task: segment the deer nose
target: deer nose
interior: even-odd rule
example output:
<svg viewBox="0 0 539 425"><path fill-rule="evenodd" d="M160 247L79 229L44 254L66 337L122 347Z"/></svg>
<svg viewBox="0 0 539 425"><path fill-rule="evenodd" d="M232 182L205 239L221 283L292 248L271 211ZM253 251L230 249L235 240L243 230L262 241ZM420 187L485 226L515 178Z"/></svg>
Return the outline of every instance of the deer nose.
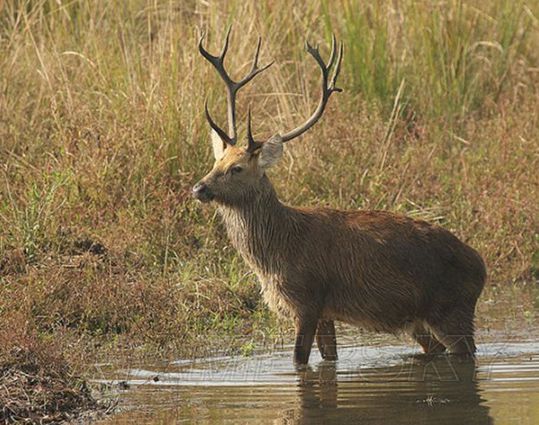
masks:
<svg viewBox="0 0 539 425"><path fill-rule="evenodd" d="M201 181L197 183L196 183L194 187L192 189L193 196L197 199L203 201L207 201L211 200L212 197L207 185L203 182Z"/></svg>
<svg viewBox="0 0 539 425"><path fill-rule="evenodd" d="M193 194L196 198L198 194L199 195L203 194L207 189L207 185L203 182L197 182L192 189Z"/></svg>

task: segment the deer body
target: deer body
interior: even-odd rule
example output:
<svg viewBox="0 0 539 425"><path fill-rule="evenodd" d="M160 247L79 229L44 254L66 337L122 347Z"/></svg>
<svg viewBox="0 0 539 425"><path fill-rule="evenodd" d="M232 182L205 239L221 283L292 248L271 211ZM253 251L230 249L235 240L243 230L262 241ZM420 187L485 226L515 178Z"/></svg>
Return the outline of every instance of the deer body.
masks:
<svg viewBox="0 0 539 425"><path fill-rule="evenodd" d="M442 227L383 211L342 211L323 208L292 208L280 202L265 172L282 156L283 143L301 134L318 120L331 93L338 90L334 86L342 54L335 58L336 40L328 67L324 65L317 50L307 47L322 69L323 75L322 99L315 113L306 124L283 136L277 135L262 143L252 139L249 118L248 137L249 145L246 149L235 146L235 122L231 122L232 138L216 126L205 108L212 130L212 139L216 161L212 171L192 189L198 200L217 202L231 242L258 276L261 283L264 299L271 309L294 320L296 328L295 363L306 364L315 338L323 358L337 359L334 321L341 321L377 331L392 332L407 330L426 352L440 352L446 349L455 353L471 353L475 352L473 320L476 302L484 285L486 273L481 256ZM223 76L223 54L218 59L200 48ZM329 69L336 64L336 70L331 86L327 86ZM235 117L233 101L229 106L229 117ZM258 48L252 72L257 73Z"/></svg>
<svg viewBox="0 0 539 425"><path fill-rule="evenodd" d="M458 338L456 350L469 350L465 345L473 342L464 338L473 332L472 320L476 301L483 287L485 272L481 257L472 249L441 227L382 211L342 211L327 209L294 208L283 205L278 199L267 177L263 177L261 190L234 205L223 205L219 207L231 242L259 277L265 302L274 311L298 322L341 321L375 331L394 332L419 328L418 338L427 337L430 332L437 332L439 339ZM443 349L440 343L432 338L429 349Z"/></svg>

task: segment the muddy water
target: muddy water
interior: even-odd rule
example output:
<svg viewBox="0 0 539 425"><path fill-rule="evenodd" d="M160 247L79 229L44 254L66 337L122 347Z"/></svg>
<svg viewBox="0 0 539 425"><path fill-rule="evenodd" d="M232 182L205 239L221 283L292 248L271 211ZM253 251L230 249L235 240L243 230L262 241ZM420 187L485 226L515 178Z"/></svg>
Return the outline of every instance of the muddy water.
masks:
<svg viewBox="0 0 539 425"><path fill-rule="evenodd" d="M325 362L313 351L309 369L298 371L291 365L291 347L257 353L249 357L215 357L191 360L180 360L166 364L144 364L105 373L100 378L105 381L126 381L130 388L120 391L120 405L123 411L101 422L105 424L243 423L266 424L519 424L539 425L539 333L536 319L538 299L535 288L532 294L504 294L505 302L486 302L481 312L478 353L475 360L465 360L446 355L431 357L418 355L419 348L406 339L379 337L363 333L340 338L338 362Z"/></svg>

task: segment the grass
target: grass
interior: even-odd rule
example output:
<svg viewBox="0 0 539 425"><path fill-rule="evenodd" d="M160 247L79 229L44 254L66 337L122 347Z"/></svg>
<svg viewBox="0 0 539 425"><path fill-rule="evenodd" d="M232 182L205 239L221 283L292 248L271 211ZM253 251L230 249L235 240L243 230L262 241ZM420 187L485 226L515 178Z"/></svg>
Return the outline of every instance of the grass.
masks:
<svg viewBox="0 0 539 425"><path fill-rule="evenodd" d="M528 41L536 36L536 18L531 10L535 5L524 2L497 1L493 2L469 2L458 0L428 3L407 1L392 4L388 2L367 3L354 0L347 0L342 3L342 16L333 17L330 2L324 2L324 15L329 29L342 29L344 41L349 48L348 68L352 88L364 94L367 99L378 101L387 108L391 106L392 101L401 83L405 82L403 101L414 112L430 118L444 119L448 123L454 125L456 120L469 118L470 114L491 112L497 103L506 83L512 78L527 79L524 71L519 77L515 76L520 59L531 59Z"/></svg>
<svg viewBox="0 0 539 425"><path fill-rule="evenodd" d="M0 320L32 328L37 341L58 340L68 364L76 364L90 344L101 350L126 346L185 353L215 337L246 335L234 347L240 352L251 352L252 342L289 324L276 322L260 301L256 279L229 244L213 207L199 205L190 198L190 187L211 168L211 152L203 109L205 96L222 123L225 116L224 90L216 74L197 53L198 36L207 29L210 51L219 49L227 25L234 24L227 67L237 76L246 71L259 33L263 38L261 63L275 58L276 64L239 95L239 120L244 124L248 105L252 106L257 136L291 128L309 114L317 100L318 73L302 48L305 38L320 43L325 55L332 31L346 44L341 84L345 91L335 96L317 129L289 146L283 163L270 174L282 199L290 204L391 210L438 222L478 249L487 261L492 286L537 279L539 169L539 1L455 1L425 3L409 0L395 2L321 1L298 7L281 0L268 0L252 3L233 0L211 5L193 1L169 2L164 0L115 2L5 0L0 7Z"/></svg>

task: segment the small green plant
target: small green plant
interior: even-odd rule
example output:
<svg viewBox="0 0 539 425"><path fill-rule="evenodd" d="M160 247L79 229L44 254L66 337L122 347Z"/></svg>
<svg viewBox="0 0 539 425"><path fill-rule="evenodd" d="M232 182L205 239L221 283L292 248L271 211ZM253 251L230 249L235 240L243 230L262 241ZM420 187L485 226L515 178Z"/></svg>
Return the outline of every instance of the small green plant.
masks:
<svg viewBox="0 0 539 425"><path fill-rule="evenodd" d="M251 357L253 354L255 350L256 346L254 342L252 341L251 341L244 343L240 348L240 352L242 356L247 357Z"/></svg>

